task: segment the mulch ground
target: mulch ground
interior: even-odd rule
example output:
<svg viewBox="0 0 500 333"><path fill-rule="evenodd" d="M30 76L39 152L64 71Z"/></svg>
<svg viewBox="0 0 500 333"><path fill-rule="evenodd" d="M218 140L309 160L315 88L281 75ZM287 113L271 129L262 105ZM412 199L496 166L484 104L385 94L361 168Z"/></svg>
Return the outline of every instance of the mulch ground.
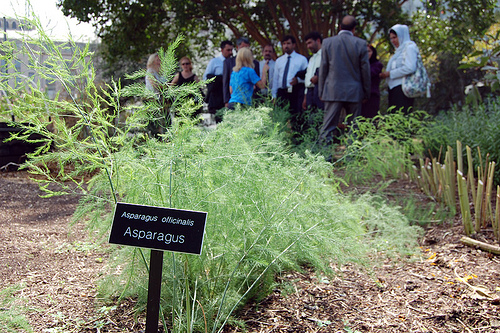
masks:
<svg viewBox="0 0 500 333"><path fill-rule="evenodd" d="M411 260L391 258L374 258L374 262L381 263L371 268L363 268L353 265L333 267L338 274L331 277L319 276L309 271L289 273L276 278L284 284L260 303L247 306L238 315L246 324L247 332L500 332L500 257L464 245L459 241L464 232L458 219L452 226L443 224L430 226L421 242L421 252ZM0 173L0 290L15 286L13 306L23 311L35 332L139 332L144 329L144 315L136 316L133 311L134 301L129 299L117 306L104 305L97 294L97 282L107 262L106 248L94 246L88 239L83 223L70 224L79 196L40 198L41 190L22 172ZM415 185L395 182L390 185L397 191L415 190ZM494 243L488 229L479 236L480 240ZM228 327L224 332L243 332L242 328Z"/></svg>

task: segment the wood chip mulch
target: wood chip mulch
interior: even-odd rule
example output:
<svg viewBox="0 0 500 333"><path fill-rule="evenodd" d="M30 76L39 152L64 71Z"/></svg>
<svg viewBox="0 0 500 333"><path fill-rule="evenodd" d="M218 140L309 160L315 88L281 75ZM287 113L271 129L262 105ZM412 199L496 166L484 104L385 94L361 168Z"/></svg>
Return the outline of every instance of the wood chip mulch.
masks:
<svg viewBox="0 0 500 333"><path fill-rule="evenodd" d="M500 257L464 245L459 242L464 233L459 221L455 220L452 227L443 224L430 227L422 240L419 254L410 260L394 258L373 258L378 264L370 269L351 265L332 267L337 274L329 277L318 275L308 270L284 274L277 278L277 289L261 302L247 306L239 313L239 318L246 323L246 330L235 326L225 328L225 332L432 332L500 333ZM117 306L105 305L99 298L96 286L107 260L106 250L89 243L83 224L68 227L79 197L40 198L39 188L21 172L0 173L0 290L15 286L16 306L28 314L28 320L35 332L138 332L144 329L144 314L136 315L134 311L135 300L128 300ZM494 242L487 229L480 237L481 241Z"/></svg>

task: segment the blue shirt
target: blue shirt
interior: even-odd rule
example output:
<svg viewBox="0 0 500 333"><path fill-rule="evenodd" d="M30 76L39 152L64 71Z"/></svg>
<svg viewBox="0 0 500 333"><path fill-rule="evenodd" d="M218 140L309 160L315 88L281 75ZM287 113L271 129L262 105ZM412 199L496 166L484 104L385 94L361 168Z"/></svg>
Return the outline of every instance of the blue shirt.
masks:
<svg viewBox="0 0 500 333"><path fill-rule="evenodd" d="M230 79L230 85L232 89L231 99L230 97L229 103L239 103L249 105L251 105L252 100L253 88L255 84L261 80L259 76L256 74L255 70L249 67L243 67L237 72L232 71Z"/></svg>
<svg viewBox="0 0 500 333"><path fill-rule="evenodd" d="M219 75L223 75L223 71L224 61L226 59L222 54L217 57L211 59L207 67L203 76L203 80L206 80L208 74Z"/></svg>

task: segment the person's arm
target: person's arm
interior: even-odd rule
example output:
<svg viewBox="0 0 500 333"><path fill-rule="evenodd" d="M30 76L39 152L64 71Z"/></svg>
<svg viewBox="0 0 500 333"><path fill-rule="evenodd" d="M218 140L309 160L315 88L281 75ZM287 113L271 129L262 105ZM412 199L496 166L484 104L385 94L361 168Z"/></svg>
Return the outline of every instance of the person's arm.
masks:
<svg viewBox="0 0 500 333"><path fill-rule="evenodd" d="M228 58L224 60L223 71L223 96L224 102L227 108L227 103L228 103L231 96L231 94L229 90L230 84L230 78L232 70L231 65L231 58Z"/></svg>
<svg viewBox="0 0 500 333"><path fill-rule="evenodd" d="M366 44L364 44L361 49L360 59L361 69L361 74L363 86L363 98L364 100L368 100L370 96L371 84L371 68L370 66L368 53Z"/></svg>
<svg viewBox="0 0 500 333"><path fill-rule="evenodd" d="M279 74L278 61L276 61L275 64L273 73L273 77L268 79L272 80L272 87L271 94L272 92L272 97L275 98L277 97L277 92L279 85L278 80L279 82Z"/></svg>
<svg viewBox="0 0 500 333"><path fill-rule="evenodd" d="M385 78L389 77L392 79L396 79L401 78L407 75L414 73L416 70L417 65L418 49L414 43L405 46L406 50L402 51L405 53L400 55L400 57L404 57L403 65L382 73L380 77Z"/></svg>
<svg viewBox="0 0 500 333"><path fill-rule="evenodd" d="M178 83L179 77L180 74L178 72L174 77L170 84L172 85L176 85Z"/></svg>
<svg viewBox="0 0 500 333"><path fill-rule="evenodd" d="M207 75L212 74L216 74L213 72L215 72L214 68L215 62L215 58L211 60L210 60L205 71L203 75L203 80L207 80Z"/></svg>
<svg viewBox="0 0 500 333"><path fill-rule="evenodd" d="M377 63L370 64L371 76L372 78L377 76L377 78L382 71L382 67L383 68L381 63L379 62L375 62Z"/></svg>
<svg viewBox="0 0 500 333"><path fill-rule="evenodd" d="M267 81L267 76L269 69L269 65L266 61L266 63L263 68L262 75L261 79L256 84L259 89L263 89L266 87Z"/></svg>
<svg viewBox="0 0 500 333"><path fill-rule="evenodd" d="M308 61L307 58L303 57L300 57L300 60L299 69L294 77L295 81L293 85L300 83L305 83L305 77L308 65Z"/></svg>
<svg viewBox="0 0 500 333"><path fill-rule="evenodd" d="M318 80L318 96L322 101L323 89L329 69L329 66L328 55L326 51L326 47L324 43L321 49L321 60L319 69Z"/></svg>

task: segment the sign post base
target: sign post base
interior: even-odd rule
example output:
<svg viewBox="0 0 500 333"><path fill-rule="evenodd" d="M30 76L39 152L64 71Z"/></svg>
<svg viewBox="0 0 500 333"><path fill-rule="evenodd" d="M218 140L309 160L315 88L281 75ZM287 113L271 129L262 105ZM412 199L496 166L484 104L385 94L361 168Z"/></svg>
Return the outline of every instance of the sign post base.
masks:
<svg viewBox="0 0 500 333"><path fill-rule="evenodd" d="M151 250L150 259L149 277L148 290L147 311L146 316L146 333L158 333L158 328L160 307L161 285L162 277L163 255L163 251Z"/></svg>

